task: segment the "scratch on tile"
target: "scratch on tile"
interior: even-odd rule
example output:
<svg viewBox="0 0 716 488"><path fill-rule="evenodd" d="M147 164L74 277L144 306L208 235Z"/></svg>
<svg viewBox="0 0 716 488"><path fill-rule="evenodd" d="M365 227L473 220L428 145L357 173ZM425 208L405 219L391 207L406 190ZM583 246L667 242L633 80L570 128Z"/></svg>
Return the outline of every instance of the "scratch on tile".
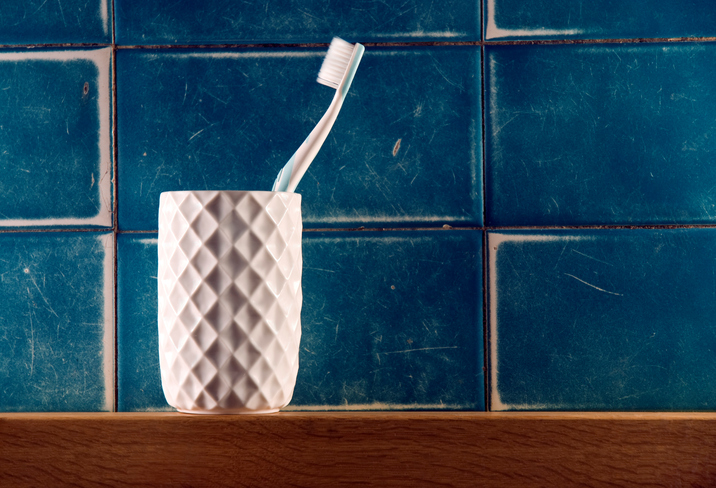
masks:
<svg viewBox="0 0 716 488"><path fill-rule="evenodd" d="M190 141L203 132L208 128L212 126L210 126L205 128L204 128L194 133L188 140L189 141Z"/></svg>
<svg viewBox="0 0 716 488"><path fill-rule="evenodd" d="M613 266L613 264L603 261L593 257L581 252L576 250L577 249L571 249L571 251L581 255L588 258L606 265Z"/></svg>
<svg viewBox="0 0 716 488"><path fill-rule="evenodd" d="M30 323L31 336L30 341L31 353L30 376L32 376L34 372L34 343L35 345L34 336L34 326L32 318L32 311L28 302L29 319ZM29 288L28 293L29 295Z"/></svg>
<svg viewBox="0 0 716 488"><path fill-rule="evenodd" d="M61 0L57 0L59 7L62 19L65 26L67 26L67 23L65 18L64 13L61 2Z"/></svg>
<svg viewBox="0 0 716 488"><path fill-rule="evenodd" d="M603 292L606 293L618 296L623 296L625 295L619 293L613 292L600 288L572 275L567 273L562 273L567 276L571 277L593 288Z"/></svg>
<svg viewBox="0 0 716 488"><path fill-rule="evenodd" d="M464 88L462 84L457 83L450 80L440 68L439 64L436 59L435 59L431 53L429 53L430 58L431 57L433 61L433 65L438 73L440 74L447 83L457 88L461 91L464 91Z"/></svg>
<svg viewBox="0 0 716 488"><path fill-rule="evenodd" d="M50 305L47 299L37 284L37 283L34 278L30 273L30 270L27 268L25 268L24 272L29 275L30 279L35 287L37 289L46 305L48 310L56 317L59 318L59 317L52 307ZM28 295L31 295L29 289L28 287Z"/></svg>
<svg viewBox="0 0 716 488"><path fill-rule="evenodd" d="M326 272L335 273L335 270L326 269L313 267L304 266L303 270L304 269L309 269L313 270L322 271Z"/></svg>
<svg viewBox="0 0 716 488"><path fill-rule="evenodd" d="M47 2L49 0L45 0L31 15L33 16L42 9Z"/></svg>
<svg viewBox="0 0 716 488"><path fill-rule="evenodd" d="M420 348L403 350L395 351L382 352L377 354L391 354L408 353L420 351L442 350L447 349L457 349L459 346L444 346L440 347L436 347Z"/></svg>

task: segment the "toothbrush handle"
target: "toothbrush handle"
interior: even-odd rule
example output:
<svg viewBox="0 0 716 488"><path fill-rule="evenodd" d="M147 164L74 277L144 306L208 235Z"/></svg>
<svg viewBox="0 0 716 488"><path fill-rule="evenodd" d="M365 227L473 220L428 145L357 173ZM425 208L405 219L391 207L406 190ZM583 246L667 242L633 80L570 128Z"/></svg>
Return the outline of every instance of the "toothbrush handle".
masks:
<svg viewBox="0 0 716 488"><path fill-rule="evenodd" d="M345 93L341 93L338 89L328 109L309 135L279 173L273 187L273 191L281 191L294 192L298 184L323 144L335 121L345 98ZM280 189L285 186L284 190ZM297 160L299 163L295 164Z"/></svg>

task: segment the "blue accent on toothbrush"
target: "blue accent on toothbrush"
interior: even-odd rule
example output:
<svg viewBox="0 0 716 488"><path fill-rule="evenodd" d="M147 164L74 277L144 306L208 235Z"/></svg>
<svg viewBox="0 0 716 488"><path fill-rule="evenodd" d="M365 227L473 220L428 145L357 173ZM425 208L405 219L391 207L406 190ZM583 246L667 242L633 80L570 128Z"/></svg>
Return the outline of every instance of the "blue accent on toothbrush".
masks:
<svg viewBox="0 0 716 488"><path fill-rule="evenodd" d="M292 172L295 160L295 153L281 170L278 175L273 185L272 191L276 191L283 192L287 191L288 186Z"/></svg>

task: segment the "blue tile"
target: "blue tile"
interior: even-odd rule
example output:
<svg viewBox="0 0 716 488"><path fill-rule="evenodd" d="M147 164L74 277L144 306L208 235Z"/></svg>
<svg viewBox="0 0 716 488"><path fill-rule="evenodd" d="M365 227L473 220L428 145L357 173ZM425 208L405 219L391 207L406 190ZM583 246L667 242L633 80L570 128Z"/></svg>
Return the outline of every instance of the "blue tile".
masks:
<svg viewBox="0 0 716 488"><path fill-rule="evenodd" d="M489 303L491 358L491 402L493 410L712 410L716 408L716 363L713 358L716 347L716 329L711 325L716 311L716 229L712 228L496 232L489 234Z"/></svg>
<svg viewBox="0 0 716 488"><path fill-rule="evenodd" d="M117 60L119 155L119 227L124 230L156 230L159 193L170 190L227 189L242 190L271 189L275 176L324 113L335 91L314 82L325 50L266 51L190 51L176 50L119 50ZM472 47L427 47L399 49L369 49L364 57L348 97L328 140L298 187L302 195L305 227L409 226L413 225L482 224L482 201L479 81L479 50Z"/></svg>
<svg viewBox="0 0 716 488"><path fill-rule="evenodd" d="M157 234L118 234L117 242L117 355L118 411L144 411L173 410L166 402L161 385L158 345L157 310L157 269L158 265L157 246Z"/></svg>
<svg viewBox="0 0 716 488"><path fill-rule="evenodd" d="M437 231L429 232L343 233L304 233L304 250L302 336L298 383L289 409L484 409L483 380L481 261L481 233L476 231ZM157 354L156 243L154 234L120 234L118 238L118 279L119 409L123 411L167 409L167 405L162 395Z"/></svg>
<svg viewBox="0 0 716 488"><path fill-rule="evenodd" d="M304 233L303 309L302 316L303 331L298 381L290 409L484 409L482 326L481 258L482 234L478 231Z"/></svg>
<svg viewBox="0 0 716 488"><path fill-rule="evenodd" d="M111 233L80 232L76 233L54 233L0 233L0 411L105 411L114 409L114 389L113 238Z"/></svg>
<svg viewBox="0 0 716 488"><path fill-rule="evenodd" d="M0 45L80 43L110 43L112 39L111 26L111 9L110 0L63 0L59 1L35 0L3 0L0 4Z"/></svg>
<svg viewBox="0 0 716 488"><path fill-rule="evenodd" d="M687 3L663 0L653 0L647 3L637 0L624 0L617 2L609 0L535 0L528 2L520 0L486 0L485 4L485 40L564 39L597 39L710 37L716 35L716 10L711 0L691 0Z"/></svg>
<svg viewBox="0 0 716 488"><path fill-rule="evenodd" d="M0 227L108 227L112 226L111 83L110 68L111 48L92 50L70 51L61 50L41 51L0 51L0 175Z"/></svg>
<svg viewBox="0 0 716 488"><path fill-rule="evenodd" d="M437 4L431 0L410 0L400 3L359 0L348 3L334 3L330 5L318 0L283 0L271 2L246 2L229 6L222 0L182 0L172 3L156 0L135 1L131 0L115 0L117 44L198 44L261 43L276 42L283 43L328 42L334 34L360 41L468 41L480 40L479 2L451 0Z"/></svg>
<svg viewBox="0 0 716 488"><path fill-rule="evenodd" d="M486 47L486 218L488 225L683 224L716 222L716 170L712 155L716 150L716 90L712 82L716 74L716 44L672 43L666 44L497 46Z"/></svg>

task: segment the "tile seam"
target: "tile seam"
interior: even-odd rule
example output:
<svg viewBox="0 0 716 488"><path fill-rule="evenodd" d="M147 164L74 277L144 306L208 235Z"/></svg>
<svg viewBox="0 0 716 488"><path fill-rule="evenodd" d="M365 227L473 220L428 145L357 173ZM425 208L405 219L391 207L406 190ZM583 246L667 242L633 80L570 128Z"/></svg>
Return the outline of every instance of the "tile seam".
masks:
<svg viewBox="0 0 716 488"><path fill-rule="evenodd" d="M25 49L29 50L36 49L76 49L99 48L105 48L115 46L111 43L40 43L36 44L0 44L0 50L20 50Z"/></svg>
<svg viewBox="0 0 716 488"><path fill-rule="evenodd" d="M119 303L118 298L118 244L117 240L118 232L118 146L117 112L118 105L117 100L117 56L115 19L115 0L111 0L111 27L112 33L111 37L112 57L112 114L113 170L114 209L113 222L114 260L114 272L113 276L114 284L114 299L115 303L114 310L114 385L115 389L114 400L114 411L119 412L119 377L118 373L119 367L118 308Z"/></svg>
<svg viewBox="0 0 716 488"><path fill-rule="evenodd" d="M535 39L513 40L453 41L427 41L419 42L379 41L361 42L367 47L427 47L478 46L528 45L591 44L639 44L662 43L693 43L716 42L716 37L668 37L664 38L620 38L590 39ZM193 44L154 44L132 45L118 45L114 43L54 43L22 44L0 44L0 50L27 49L42 49L57 48L74 49L111 47L116 50L171 49L197 49L201 50L234 49L252 49L323 48L328 47L329 43L261 43Z"/></svg>
<svg viewBox="0 0 716 488"><path fill-rule="evenodd" d="M488 308L487 271L487 232L483 229L481 242L482 248L482 265L481 269L482 289L482 315L483 363L482 367L484 410L490 412L489 351L489 335L487 326L489 317ZM483 228L486 221L486 155L485 90L485 38L484 17L485 13L484 0L480 0L479 4L480 34L480 40L482 44L480 48L480 91L481 117L482 187L482 220Z"/></svg>
<svg viewBox="0 0 716 488"><path fill-rule="evenodd" d="M518 230L516 231L584 230L617 229L628 230L708 229L716 228L716 224L661 224L633 225L611 224L544 226L465 226L433 227L370 227L348 228L304 228L303 233L336 232L358 232L427 231L481 231L485 232ZM27 233L59 233L82 232L113 232L117 234L138 234L157 233L159 229L125 230L109 227L111 228L64 228L60 229L42 228L22 228L0 229L0 234Z"/></svg>
<svg viewBox="0 0 716 488"><path fill-rule="evenodd" d="M28 233L32 232L37 233L50 233L54 232L58 233L69 232L113 232L113 227L103 227L91 228L89 227L81 228L31 228L14 228L0 229L0 234L7 233Z"/></svg>

